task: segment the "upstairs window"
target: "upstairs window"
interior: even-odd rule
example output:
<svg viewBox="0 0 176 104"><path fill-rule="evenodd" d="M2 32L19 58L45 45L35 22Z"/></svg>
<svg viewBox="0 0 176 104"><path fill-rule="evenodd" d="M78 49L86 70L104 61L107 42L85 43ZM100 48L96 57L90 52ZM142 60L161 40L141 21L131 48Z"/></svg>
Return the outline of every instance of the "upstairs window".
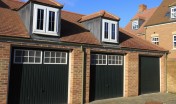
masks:
<svg viewBox="0 0 176 104"><path fill-rule="evenodd" d="M156 37L152 37L152 43L158 45L159 45L159 37L157 35Z"/></svg>
<svg viewBox="0 0 176 104"><path fill-rule="evenodd" d="M172 19L176 19L176 7L171 7L171 17Z"/></svg>
<svg viewBox="0 0 176 104"><path fill-rule="evenodd" d="M102 34L103 34L102 37L102 41L106 42L110 42L117 43L117 30L118 30L117 26L117 22L115 21L114 21L103 19Z"/></svg>
<svg viewBox="0 0 176 104"><path fill-rule="evenodd" d="M33 23L33 33L41 34L52 35L57 35L58 29L58 23L59 15L58 17L59 9L54 8L40 5L36 4L34 4L34 16L33 20L34 18Z"/></svg>
<svg viewBox="0 0 176 104"><path fill-rule="evenodd" d="M139 29L139 21L138 20L134 20L132 23L132 29L135 30Z"/></svg>
<svg viewBox="0 0 176 104"><path fill-rule="evenodd" d="M176 49L176 35L174 35L173 38L173 48Z"/></svg>

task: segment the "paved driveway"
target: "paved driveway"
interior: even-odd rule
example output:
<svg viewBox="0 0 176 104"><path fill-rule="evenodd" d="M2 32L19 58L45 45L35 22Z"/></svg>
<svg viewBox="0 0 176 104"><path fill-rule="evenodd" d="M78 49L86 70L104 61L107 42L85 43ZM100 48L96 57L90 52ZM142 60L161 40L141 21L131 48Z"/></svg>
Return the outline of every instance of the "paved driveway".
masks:
<svg viewBox="0 0 176 104"><path fill-rule="evenodd" d="M135 97L120 98L116 98L103 100L99 100L91 102L90 104L176 104L176 94L166 93L167 94L159 93L155 93L153 94L148 94L142 95ZM154 103L145 103L147 102L156 102Z"/></svg>

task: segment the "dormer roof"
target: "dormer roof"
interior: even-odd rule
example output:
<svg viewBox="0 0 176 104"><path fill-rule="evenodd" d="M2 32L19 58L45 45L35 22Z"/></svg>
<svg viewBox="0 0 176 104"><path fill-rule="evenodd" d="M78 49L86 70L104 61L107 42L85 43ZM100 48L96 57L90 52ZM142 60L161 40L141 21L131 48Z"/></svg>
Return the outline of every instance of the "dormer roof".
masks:
<svg viewBox="0 0 176 104"><path fill-rule="evenodd" d="M106 10L101 10L101 11L88 15L83 16L79 21L79 22L83 22L89 20L100 17L104 17L105 18L114 20L118 21L121 19L119 17L114 15L110 13L105 11Z"/></svg>
<svg viewBox="0 0 176 104"><path fill-rule="evenodd" d="M28 1L39 3L46 5L52 6L60 8L63 8L63 5L58 2L54 0L30 0Z"/></svg>

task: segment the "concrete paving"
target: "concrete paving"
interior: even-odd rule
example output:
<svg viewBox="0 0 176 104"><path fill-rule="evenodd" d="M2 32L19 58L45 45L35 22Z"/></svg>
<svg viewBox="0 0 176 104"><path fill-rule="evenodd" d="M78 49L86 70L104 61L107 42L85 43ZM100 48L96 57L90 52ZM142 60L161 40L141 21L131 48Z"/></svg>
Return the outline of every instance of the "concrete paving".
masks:
<svg viewBox="0 0 176 104"><path fill-rule="evenodd" d="M176 104L176 94L166 93L154 93L152 94L148 94L142 95L135 97L124 97L116 98L101 100L94 101L89 104Z"/></svg>

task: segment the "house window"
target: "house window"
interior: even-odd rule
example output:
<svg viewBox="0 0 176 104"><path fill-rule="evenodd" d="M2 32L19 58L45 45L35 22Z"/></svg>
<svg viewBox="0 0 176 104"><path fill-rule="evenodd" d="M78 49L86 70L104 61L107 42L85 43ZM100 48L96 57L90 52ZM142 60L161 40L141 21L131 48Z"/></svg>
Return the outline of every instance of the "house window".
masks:
<svg viewBox="0 0 176 104"><path fill-rule="evenodd" d="M102 41L106 42L110 42L117 43L117 30L118 30L117 26L117 22L116 21L106 20L108 19L103 19L103 26L102 31L103 35L102 33L103 37L102 35Z"/></svg>
<svg viewBox="0 0 176 104"><path fill-rule="evenodd" d="M67 64L67 53L65 52L61 52L49 51L45 51L44 54L44 64Z"/></svg>
<svg viewBox="0 0 176 104"><path fill-rule="evenodd" d="M174 35L173 38L173 48L176 49L176 35Z"/></svg>
<svg viewBox="0 0 176 104"><path fill-rule="evenodd" d="M36 4L34 4L34 11L33 26L33 33L42 34L48 35L52 35L57 36L58 29L57 24L58 26L58 18L59 20L58 12L59 14L59 9L54 8L40 5Z"/></svg>
<svg viewBox="0 0 176 104"><path fill-rule="evenodd" d="M134 20L132 23L132 29L135 30L139 29L139 21L138 20Z"/></svg>
<svg viewBox="0 0 176 104"><path fill-rule="evenodd" d="M156 37L152 37L152 43L158 45L159 45L159 37L157 35Z"/></svg>
<svg viewBox="0 0 176 104"><path fill-rule="evenodd" d="M91 65L107 65L107 55L99 54L92 54L91 57Z"/></svg>
<svg viewBox="0 0 176 104"><path fill-rule="evenodd" d="M108 55L108 65L123 65L123 57L119 55Z"/></svg>
<svg viewBox="0 0 176 104"><path fill-rule="evenodd" d="M171 17L172 19L176 19L176 7L172 7L171 10Z"/></svg>
<svg viewBox="0 0 176 104"><path fill-rule="evenodd" d="M17 64L41 64L42 62L42 52L41 51L29 50L25 50L18 49L14 50L14 63Z"/></svg>

